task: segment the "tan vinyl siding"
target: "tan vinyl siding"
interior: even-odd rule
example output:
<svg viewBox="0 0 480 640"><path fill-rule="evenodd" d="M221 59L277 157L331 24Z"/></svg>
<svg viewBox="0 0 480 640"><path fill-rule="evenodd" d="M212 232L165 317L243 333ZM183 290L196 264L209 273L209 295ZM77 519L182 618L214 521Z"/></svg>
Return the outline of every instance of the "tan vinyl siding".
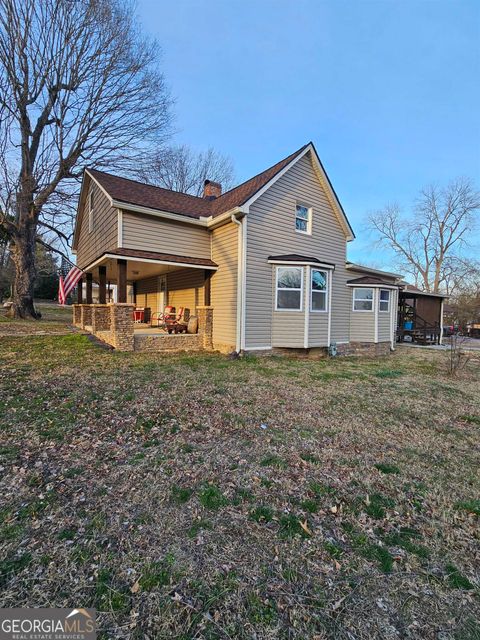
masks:
<svg viewBox="0 0 480 640"><path fill-rule="evenodd" d="M370 312L359 312L351 311L350 329L350 340L353 342L375 342L375 314L373 310ZM353 297L353 290L351 294Z"/></svg>
<svg viewBox="0 0 480 640"><path fill-rule="evenodd" d="M328 312L312 312L311 310L309 320L309 346L312 347L328 346Z"/></svg>
<svg viewBox="0 0 480 640"><path fill-rule="evenodd" d="M393 294L394 292L390 290L390 303L389 312L378 312L378 341L380 342L391 341L391 327L392 319L393 299L394 301Z"/></svg>
<svg viewBox="0 0 480 640"><path fill-rule="evenodd" d="M214 346L230 346L234 349L236 344L237 298L238 240L238 226L233 223L229 223L212 231L211 235L212 247L212 260L218 264L218 271L214 272L211 279L211 303L214 309L213 314L213 338Z"/></svg>
<svg viewBox="0 0 480 640"><path fill-rule="evenodd" d="M123 233L122 246L125 248L171 254L190 257L197 257L210 259L210 241L209 234L206 228L175 222L144 214L131 213L123 211Z"/></svg>
<svg viewBox="0 0 480 640"><path fill-rule="evenodd" d="M271 345L274 347L304 348L304 333L305 325L303 312L284 311L282 312L274 312L271 341Z"/></svg>
<svg viewBox="0 0 480 640"><path fill-rule="evenodd" d="M246 348L252 348L272 345L274 296L269 294L274 287L272 266L267 262L268 256L294 253L314 257L337 265L333 278L331 340L348 341L350 316L350 292L346 286L347 274L345 269L346 251L345 235L323 189L311 162L310 154L302 158L271 187L251 205L248 217L247 250L246 319ZM295 232L295 214L297 202L313 208L311 236ZM289 330L275 331L275 343L279 346L278 342L284 339L290 342L292 338L287 336L298 335L304 331L298 325L303 314L295 313ZM310 341L313 347L326 337L322 320L313 319ZM288 322L286 316L282 326ZM301 341L295 337L295 342Z"/></svg>
<svg viewBox="0 0 480 640"><path fill-rule="evenodd" d="M108 199L100 188L92 180L86 195L80 229L78 238L76 262L80 268L84 268L94 261L104 253L113 250L117 247L118 234L117 225L118 214L117 209L111 207ZM93 230L89 233L89 203L91 190L93 193Z"/></svg>
<svg viewBox="0 0 480 640"><path fill-rule="evenodd" d="M149 308L151 313L156 313L158 310L158 293L159 281L157 276L137 281L136 284L136 306Z"/></svg>
<svg viewBox="0 0 480 640"><path fill-rule="evenodd" d="M168 273L167 278L167 294L168 304L176 307L177 311L181 307L188 309L191 315L195 314L197 306L204 304L204 271L201 269L189 269L185 268L180 270Z"/></svg>

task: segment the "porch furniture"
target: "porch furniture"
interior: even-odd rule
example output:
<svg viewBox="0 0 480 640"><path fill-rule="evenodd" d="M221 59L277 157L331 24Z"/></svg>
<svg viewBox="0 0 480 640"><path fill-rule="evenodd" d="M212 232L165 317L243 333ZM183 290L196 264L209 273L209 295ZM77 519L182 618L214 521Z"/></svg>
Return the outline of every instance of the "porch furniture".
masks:
<svg viewBox="0 0 480 640"><path fill-rule="evenodd" d="M141 307L138 307L133 310L134 323L143 323L145 318L145 308Z"/></svg>
<svg viewBox="0 0 480 640"><path fill-rule="evenodd" d="M195 316L190 316L188 321L187 328L187 333L192 334L196 334L198 331L198 317L194 315Z"/></svg>
<svg viewBox="0 0 480 640"><path fill-rule="evenodd" d="M187 333L187 325L183 323L177 323L176 324L172 324L172 325L167 327L168 334L176 334Z"/></svg>
<svg viewBox="0 0 480 640"><path fill-rule="evenodd" d="M184 307L180 307L177 314L174 313L170 315L170 317L165 320L165 327L170 334L169 329L179 324L184 324L185 309Z"/></svg>
<svg viewBox="0 0 480 640"><path fill-rule="evenodd" d="M166 328L168 322L175 321L175 307L167 305L164 310L164 312L156 312L151 314L150 323L152 327L154 326Z"/></svg>

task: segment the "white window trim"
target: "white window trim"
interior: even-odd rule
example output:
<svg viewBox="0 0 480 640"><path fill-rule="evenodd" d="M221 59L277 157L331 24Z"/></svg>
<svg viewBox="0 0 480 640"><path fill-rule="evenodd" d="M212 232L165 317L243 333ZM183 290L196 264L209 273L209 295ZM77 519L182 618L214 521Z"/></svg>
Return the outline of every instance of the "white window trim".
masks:
<svg viewBox="0 0 480 640"><path fill-rule="evenodd" d="M295 232L305 235L312 235L312 228L313 208L301 202L295 202ZM297 212L297 207L300 206L306 208L308 212L307 226L307 230L305 231L296 228Z"/></svg>
<svg viewBox="0 0 480 640"><path fill-rule="evenodd" d="M275 267L275 312L299 313L303 312L304 282L304 267L296 265L293 267L287 264L283 264ZM299 268L301 271L301 285L300 289L296 288L295 289L291 288L284 290L300 291L300 307L297 309L292 309L278 308L278 278L279 270L283 268Z"/></svg>
<svg viewBox="0 0 480 640"><path fill-rule="evenodd" d="M375 308L375 288L371 287L357 287L353 289L352 307L352 311L356 313L370 313L374 312ZM356 302L355 295L356 291L359 290L364 291L368 289L372 291L372 299L369 301L372 303L372 307L370 310L364 309L355 309L355 300Z"/></svg>
<svg viewBox="0 0 480 640"><path fill-rule="evenodd" d="M94 229L94 224L93 203L93 191L90 191L88 198L88 204L89 208L88 213L88 229L89 233L92 233Z"/></svg>
<svg viewBox="0 0 480 640"><path fill-rule="evenodd" d="M313 313L329 313L329 308L330 294L329 296L330 282L329 271L324 269L314 268L310 268L310 311ZM313 309L313 295L314 291L312 285L312 279L313 271L319 271L325 274L326 278L326 287L324 291L325 295L325 309L321 310L317 309ZM315 291L319 294L321 292Z"/></svg>
<svg viewBox="0 0 480 640"><path fill-rule="evenodd" d="M391 293L391 291L387 289L380 289L379 294L379 300L378 305L379 309L379 313L390 313ZM389 296L387 301L383 301L381 300L381 296L382 292L386 292L390 295ZM387 302L387 308L386 310L382 310L381 305L382 302Z"/></svg>

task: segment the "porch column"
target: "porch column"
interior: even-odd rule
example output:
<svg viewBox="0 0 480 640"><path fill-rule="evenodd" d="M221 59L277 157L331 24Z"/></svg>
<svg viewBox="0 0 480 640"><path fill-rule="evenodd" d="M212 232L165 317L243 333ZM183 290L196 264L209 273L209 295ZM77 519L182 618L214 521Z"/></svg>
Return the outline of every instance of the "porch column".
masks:
<svg viewBox="0 0 480 640"><path fill-rule="evenodd" d="M211 302L211 281L212 271L210 270L204 270L204 306L210 306Z"/></svg>
<svg viewBox="0 0 480 640"><path fill-rule="evenodd" d="M117 301L119 303L127 303L127 261L122 259L117 259L117 288L118 286Z"/></svg>
<svg viewBox="0 0 480 640"><path fill-rule="evenodd" d="M77 286L77 304L82 304L83 302L83 280L82 278L78 281Z"/></svg>
<svg viewBox="0 0 480 640"><path fill-rule="evenodd" d="M100 266L99 269L99 304L106 304L106 266Z"/></svg>
<svg viewBox="0 0 480 640"><path fill-rule="evenodd" d="M86 276L86 304L92 304L92 289L93 277L91 273L87 273Z"/></svg>

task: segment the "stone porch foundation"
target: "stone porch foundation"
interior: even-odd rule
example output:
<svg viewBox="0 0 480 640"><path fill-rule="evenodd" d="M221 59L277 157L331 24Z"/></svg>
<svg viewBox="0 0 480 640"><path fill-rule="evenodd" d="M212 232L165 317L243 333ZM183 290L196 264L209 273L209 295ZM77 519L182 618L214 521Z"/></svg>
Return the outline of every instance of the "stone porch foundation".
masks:
<svg viewBox="0 0 480 640"><path fill-rule="evenodd" d="M209 306L197 307L198 325L198 334L176 334L135 335L133 316L134 305L127 303L115 303L111 304L73 304L73 324L77 327L88 331L100 339L120 351L161 352L168 352L213 350L213 307Z"/></svg>

